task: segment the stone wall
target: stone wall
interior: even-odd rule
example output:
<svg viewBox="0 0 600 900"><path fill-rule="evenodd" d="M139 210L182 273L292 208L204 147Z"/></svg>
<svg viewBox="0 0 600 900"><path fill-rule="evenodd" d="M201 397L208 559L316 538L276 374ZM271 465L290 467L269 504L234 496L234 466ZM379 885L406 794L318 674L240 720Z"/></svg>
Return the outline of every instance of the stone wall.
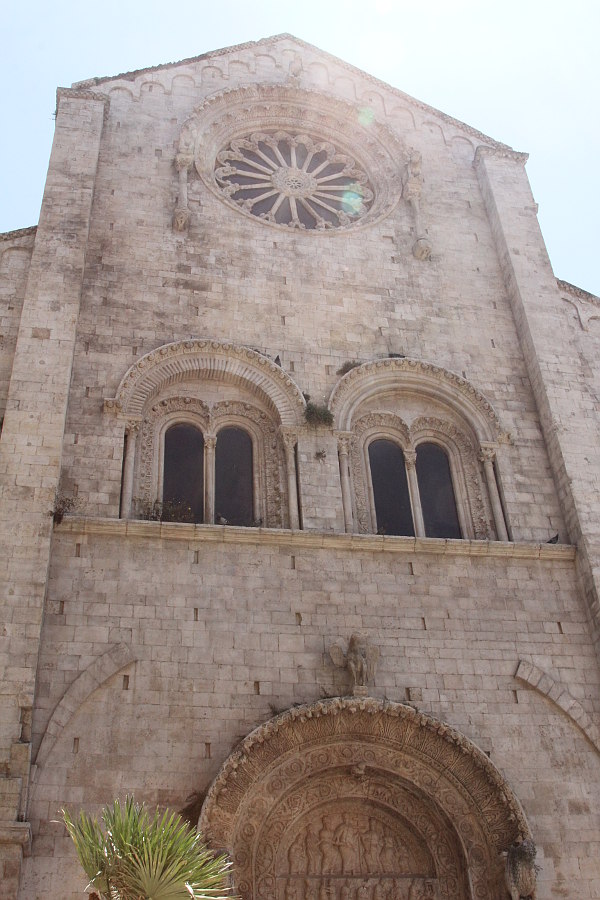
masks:
<svg viewBox="0 0 600 900"><path fill-rule="evenodd" d="M72 851L55 821L60 806L96 808L110 797L132 791L149 802L184 808L194 792L205 792L229 754L251 729L292 705L351 692L349 673L333 665L328 650L336 642L345 648L351 632L362 632L381 652L372 695L408 704L450 723L475 742L501 770L522 804L540 849L542 896L555 896L561 884L572 898L590 896L598 853L579 838L594 826L593 788L600 770L600 749L589 721L572 719L557 700L565 690L593 718L600 710L600 681L582 602L578 599L572 547L437 541L299 533L122 522L67 520L56 531L32 736L38 763L30 810L34 834L33 857L26 865L23 896L77 897L81 886ZM556 684L549 698L534 686L542 672ZM526 684L527 664L540 672Z"/></svg>
<svg viewBox="0 0 600 900"><path fill-rule="evenodd" d="M35 238L35 228L28 228L0 235L0 408L0 419L4 416L16 341L32 249Z"/></svg>

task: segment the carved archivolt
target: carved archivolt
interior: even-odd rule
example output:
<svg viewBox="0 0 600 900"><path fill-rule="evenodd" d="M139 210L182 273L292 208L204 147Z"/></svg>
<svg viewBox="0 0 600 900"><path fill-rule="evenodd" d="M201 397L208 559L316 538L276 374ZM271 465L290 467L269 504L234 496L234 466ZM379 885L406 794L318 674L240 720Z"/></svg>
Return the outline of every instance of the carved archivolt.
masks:
<svg viewBox="0 0 600 900"><path fill-rule="evenodd" d="M434 897L450 900L504 900L503 866L499 854L519 838L530 835L521 807L498 771L474 744L447 725L403 705L373 699L337 698L291 709L252 732L225 763L206 797L199 825L214 848L227 848L233 859L235 888L244 900L334 897L338 900L388 900Z"/></svg>
<svg viewBox="0 0 600 900"><path fill-rule="evenodd" d="M287 524L284 511L287 507L285 485L285 462L279 429L273 417L248 403L235 400L224 400L211 405L198 399L186 397L171 397L160 400L147 409L141 422L137 469L137 498L150 507L161 496L161 444L167 427L178 422L188 422L197 426L205 436L218 436L218 432L225 426L239 426L250 433L253 443L255 511L266 527L283 527Z"/></svg>
<svg viewBox="0 0 600 900"><path fill-rule="evenodd" d="M208 340L191 340L165 344L142 357L125 373L114 398L105 400L105 409L126 417L141 416L145 407L166 385L192 378L218 380L224 383L240 385L252 391L272 412L279 425L294 426L302 423L305 401L299 387L281 368L259 352L227 342Z"/></svg>
<svg viewBox="0 0 600 900"><path fill-rule="evenodd" d="M407 456L413 454L420 443L431 440L442 445L449 455L455 494L463 536L482 540L491 538L490 514L478 464L476 448L469 436L453 423L434 417L418 417L410 427L394 414L373 412L363 416L354 424L351 452L351 468L354 491L355 517L360 533L374 532L373 512L370 500L367 444L372 438L381 437L397 441Z"/></svg>
<svg viewBox="0 0 600 900"><path fill-rule="evenodd" d="M238 203L240 197L223 190L232 177L241 151L254 153L260 147L255 135L272 136L278 132L285 133L294 141L308 140L312 147L322 144L332 156L350 160L354 180L364 185L364 201L359 216L334 216L329 222L336 225L327 232L332 234L376 221L394 209L402 193L401 172L408 158L404 146L387 126L375 119L361 123L360 108L336 96L288 84L256 84L222 92L209 97L184 125L181 132L178 153L193 160L193 166L208 188L232 207L252 216L253 206ZM263 172L273 183L273 189L283 189L287 196L314 195L315 185L303 168L306 159L298 166L284 155L279 167L270 174L271 166L264 160L267 171ZM274 216L262 219L273 227L288 229L292 223ZM314 219L316 227L309 226L307 233L321 233L327 226ZM312 170L312 179L320 174Z"/></svg>
<svg viewBox="0 0 600 900"><path fill-rule="evenodd" d="M499 441L503 436L499 420L491 404L484 395L469 382L456 374L427 362L410 358L394 358L374 361L354 368L341 378L330 396L329 407L334 416L334 427L341 431L349 431L357 408L366 401L385 391L393 391L417 394L425 398L429 397L450 407L472 428L479 441Z"/></svg>

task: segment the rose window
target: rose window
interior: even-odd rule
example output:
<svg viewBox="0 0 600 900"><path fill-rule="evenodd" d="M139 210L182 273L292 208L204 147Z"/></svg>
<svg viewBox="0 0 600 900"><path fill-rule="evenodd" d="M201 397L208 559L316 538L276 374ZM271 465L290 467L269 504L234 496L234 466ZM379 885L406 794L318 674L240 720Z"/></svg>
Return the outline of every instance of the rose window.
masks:
<svg viewBox="0 0 600 900"><path fill-rule="evenodd" d="M253 133L248 138L234 140L216 156L215 178L225 195L245 211L268 222L296 229L329 229L350 225L368 212L374 197L367 175L352 157L345 153L340 153L331 142L314 139L305 134L296 135L280 131L273 133Z"/></svg>

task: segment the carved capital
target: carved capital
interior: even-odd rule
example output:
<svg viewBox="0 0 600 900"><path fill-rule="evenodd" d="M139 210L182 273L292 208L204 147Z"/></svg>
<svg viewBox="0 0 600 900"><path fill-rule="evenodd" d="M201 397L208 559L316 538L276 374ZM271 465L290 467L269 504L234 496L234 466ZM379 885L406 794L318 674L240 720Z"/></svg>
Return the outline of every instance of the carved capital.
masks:
<svg viewBox="0 0 600 900"><path fill-rule="evenodd" d="M298 440L298 433L294 430L290 430L282 428L281 427L280 432L283 445L287 453L293 452Z"/></svg>
<svg viewBox="0 0 600 900"><path fill-rule="evenodd" d="M493 463L496 458L496 449L495 445L485 444L482 443L480 448L479 459L482 463Z"/></svg>
<svg viewBox="0 0 600 900"><path fill-rule="evenodd" d="M194 160L193 153L179 152L176 156L174 162L175 167L178 172L184 171L188 171L193 164Z"/></svg>
<svg viewBox="0 0 600 900"><path fill-rule="evenodd" d="M126 421L125 428L127 435L137 435L138 432L142 423L142 418L136 418L134 419L129 419Z"/></svg>
<svg viewBox="0 0 600 900"><path fill-rule="evenodd" d="M217 437L214 435L204 435L204 442L206 450L214 452L216 447Z"/></svg>
<svg viewBox="0 0 600 900"><path fill-rule="evenodd" d="M338 433L337 436L338 451L340 455L344 456L348 456L350 452L352 444L352 439L353 437L351 433Z"/></svg>
<svg viewBox="0 0 600 900"><path fill-rule="evenodd" d="M405 462L407 469L412 469L416 468L416 451L412 450L404 450L404 456Z"/></svg>

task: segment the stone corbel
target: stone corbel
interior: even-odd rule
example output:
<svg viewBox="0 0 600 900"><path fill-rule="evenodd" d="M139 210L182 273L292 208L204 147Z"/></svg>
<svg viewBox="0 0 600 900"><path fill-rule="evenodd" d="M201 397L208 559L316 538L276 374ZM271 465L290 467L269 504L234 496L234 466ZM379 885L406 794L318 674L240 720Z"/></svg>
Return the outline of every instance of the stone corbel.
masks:
<svg viewBox="0 0 600 900"><path fill-rule="evenodd" d="M188 174L193 162L193 155L188 152L179 152L176 156L174 162L175 167L178 173L179 183L177 200L173 215L172 222L173 229L178 232L185 232L188 228L191 215L188 204Z"/></svg>
<svg viewBox="0 0 600 900"><path fill-rule="evenodd" d="M421 217L420 200L423 183L423 178L421 170L422 164L422 157L420 152L412 151L402 177L403 186L402 198L408 203L412 211L415 230L417 238L412 248L412 252L416 259L425 261L431 258L432 246L424 228Z"/></svg>

